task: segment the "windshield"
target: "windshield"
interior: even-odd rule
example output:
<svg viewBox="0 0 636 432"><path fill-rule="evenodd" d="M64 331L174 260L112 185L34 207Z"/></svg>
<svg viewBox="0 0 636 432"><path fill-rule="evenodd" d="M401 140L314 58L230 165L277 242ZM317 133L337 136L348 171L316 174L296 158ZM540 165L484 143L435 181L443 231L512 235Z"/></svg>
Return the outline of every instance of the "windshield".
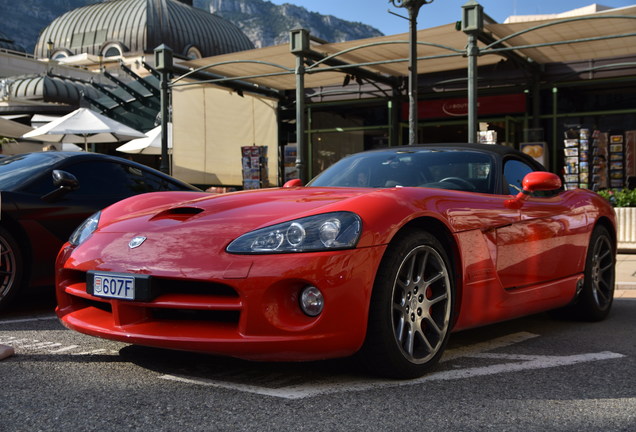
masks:
<svg viewBox="0 0 636 432"><path fill-rule="evenodd" d="M426 150L402 151L389 150L359 153L340 160L311 181L307 186L336 187L361 187L378 188L401 187L427 187L489 193L494 192L493 157L486 153L471 150L441 149L424 149Z"/></svg>
<svg viewBox="0 0 636 432"><path fill-rule="evenodd" d="M53 153L45 152L40 152L13 156L5 158L0 158L0 190L14 190L41 173L52 165L60 158Z"/></svg>

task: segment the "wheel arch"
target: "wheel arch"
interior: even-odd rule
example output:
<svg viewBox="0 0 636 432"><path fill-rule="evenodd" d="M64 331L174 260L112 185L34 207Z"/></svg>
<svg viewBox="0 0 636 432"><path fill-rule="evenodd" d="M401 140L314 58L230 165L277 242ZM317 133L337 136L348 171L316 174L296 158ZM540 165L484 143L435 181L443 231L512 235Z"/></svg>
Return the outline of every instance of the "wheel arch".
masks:
<svg viewBox="0 0 636 432"><path fill-rule="evenodd" d="M613 247L615 254L617 249L617 233L616 228L609 218L605 216L601 216L595 223L594 228L597 226L602 226L607 229L611 237Z"/></svg>

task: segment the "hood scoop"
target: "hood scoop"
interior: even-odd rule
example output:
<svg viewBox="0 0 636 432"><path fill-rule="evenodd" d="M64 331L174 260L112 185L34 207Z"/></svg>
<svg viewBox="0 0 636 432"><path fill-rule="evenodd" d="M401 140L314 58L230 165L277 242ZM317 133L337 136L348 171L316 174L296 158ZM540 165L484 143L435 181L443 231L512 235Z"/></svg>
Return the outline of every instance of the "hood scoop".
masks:
<svg viewBox="0 0 636 432"><path fill-rule="evenodd" d="M169 209L159 212L150 219L152 221L162 220L166 220L185 221L203 212L204 210L200 208L194 207L177 207Z"/></svg>

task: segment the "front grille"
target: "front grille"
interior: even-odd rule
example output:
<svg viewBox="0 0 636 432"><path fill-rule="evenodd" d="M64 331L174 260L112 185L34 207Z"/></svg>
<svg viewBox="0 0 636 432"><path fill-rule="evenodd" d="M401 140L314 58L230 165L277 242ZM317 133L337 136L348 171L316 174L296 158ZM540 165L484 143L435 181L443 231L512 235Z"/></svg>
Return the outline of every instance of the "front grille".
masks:
<svg viewBox="0 0 636 432"><path fill-rule="evenodd" d="M238 293L230 286L212 282L154 277L151 280L153 300L143 301L114 300L107 298L90 297L86 293L86 286L87 274L80 271L63 271L63 283L66 287L66 294L70 296L76 309L89 308L94 308L110 314L117 313L117 308L112 307L117 302L126 309L127 318L131 317L130 313L135 309L138 313L131 316L144 317L152 321L201 322L238 325L242 306Z"/></svg>
<svg viewBox="0 0 636 432"><path fill-rule="evenodd" d="M240 311L225 311L205 310L183 309L159 308L151 308L150 312L153 319L158 320L183 321L206 321L224 323L238 323L240 316Z"/></svg>
<svg viewBox="0 0 636 432"><path fill-rule="evenodd" d="M229 297L238 298L238 295L234 289L226 285L202 281L198 281L178 279L157 278L153 277L152 281L153 291L155 291L157 295L168 294L211 295L225 297Z"/></svg>
<svg viewBox="0 0 636 432"><path fill-rule="evenodd" d="M85 299L83 301L87 306L96 308L105 312L112 313L112 307L109 301L97 301Z"/></svg>

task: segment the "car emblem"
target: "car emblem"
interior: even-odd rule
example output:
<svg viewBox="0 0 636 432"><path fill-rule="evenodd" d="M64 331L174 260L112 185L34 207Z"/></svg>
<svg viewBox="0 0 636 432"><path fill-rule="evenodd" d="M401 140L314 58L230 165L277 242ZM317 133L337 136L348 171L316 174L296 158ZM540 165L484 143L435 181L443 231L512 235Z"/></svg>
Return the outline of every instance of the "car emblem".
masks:
<svg viewBox="0 0 636 432"><path fill-rule="evenodd" d="M136 236L129 242L128 246L132 249L139 247L146 239L146 237L144 236Z"/></svg>

